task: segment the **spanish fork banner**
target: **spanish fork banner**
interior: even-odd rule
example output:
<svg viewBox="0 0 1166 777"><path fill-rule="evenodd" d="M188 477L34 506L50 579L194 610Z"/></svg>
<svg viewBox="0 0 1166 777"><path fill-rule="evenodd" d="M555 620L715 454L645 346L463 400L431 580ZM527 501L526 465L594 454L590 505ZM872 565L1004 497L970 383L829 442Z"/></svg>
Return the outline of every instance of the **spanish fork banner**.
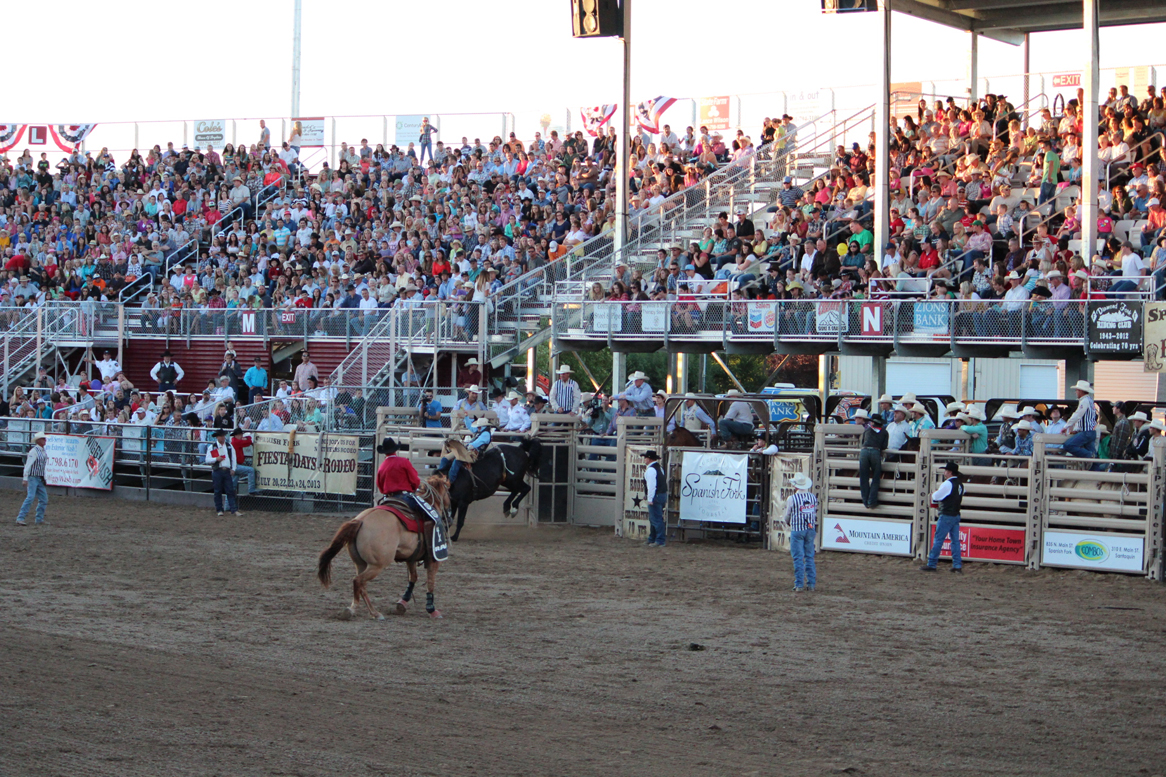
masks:
<svg viewBox="0 0 1166 777"><path fill-rule="evenodd" d="M680 520L744 524L746 520L746 504L748 455L683 451L679 514Z"/></svg>
<svg viewBox="0 0 1166 777"><path fill-rule="evenodd" d="M47 458L45 477L47 485L107 490L111 490L112 485L115 437L82 436L49 434L46 443Z"/></svg>
<svg viewBox="0 0 1166 777"><path fill-rule="evenodd" d="M254 462L256 473L256 490L327 493L351 495L356 494L356 476L359 441L358 436L290 432L254 433Z"/></svg>

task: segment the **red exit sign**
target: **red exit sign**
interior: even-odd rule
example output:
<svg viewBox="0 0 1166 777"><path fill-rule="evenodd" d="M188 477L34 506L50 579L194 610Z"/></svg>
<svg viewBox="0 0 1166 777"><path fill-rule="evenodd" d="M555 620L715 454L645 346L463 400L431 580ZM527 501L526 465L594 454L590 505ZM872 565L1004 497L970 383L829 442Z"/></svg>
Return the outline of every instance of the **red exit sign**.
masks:
<svg viewBox="0 0 1166 777"><path fill-rule="evenodd" d="M1081 75L1078 73L1072 73L1068 74L1063 74L1053 75L1052 84L1054 88L1073 87L1077 87L1081 85Z"/></svg>

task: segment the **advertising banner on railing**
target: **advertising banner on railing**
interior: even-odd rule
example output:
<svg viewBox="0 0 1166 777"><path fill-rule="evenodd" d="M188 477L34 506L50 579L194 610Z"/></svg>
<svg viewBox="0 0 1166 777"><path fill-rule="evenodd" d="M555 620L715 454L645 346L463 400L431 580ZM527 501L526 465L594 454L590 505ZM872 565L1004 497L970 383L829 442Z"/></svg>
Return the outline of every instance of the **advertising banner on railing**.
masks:
<svg viewBox="0 0 1166 777"><path fill-rule="evenodd" d="M47 485L108 490L112 488L115 437L80 436L51 434L47 436L46 447L47 459L45 477Z"/></svg>
<svg viewBox="0 0 1166 777"><path fill-rule="evenodd" d="M410 143L418 144L424 115L396 115L395 120L395 126L394 143L404 148Z"/></svg>
<svg viewBox="0 0 1166 777"><path fill-rule="evenodd" d="M641 331L645 333L662 333L667 330L668 322L668 303L646 303L641 306Z"/></svg>
<svg viewBox="0 0 1166 777"><path fill-rule="evenodd" d="M1024 529L976 526L960 524L960 546L961 560L977 560L1015 562L1024 562L1026 534ZM951 542L949 536L941 546L940 557L951 558ZM929 531L929 547L934 542L935 528L934 524Z"/></svg>
<svg viewBox="0 0 1166 777"><path fill-rule="evenodd" d="M715 96L713 97L702 97L698 99L698 125L705 127L710 131L725 130L730 129L730 96Z"/></svg>
<svg viewBox="0 0 1166 777"><path fill-rule="evenodd" d="M1143 346L1144 371L1156 373L1166 372L1166 302L1146 302L1144 306L1144 323Z"/></svg>
<svg viewBox="0 0 1166 777"><path fill-rule="evenodd" d="M748 456L744 454L727 454L683 451L679 506L680 520L742 524L746 523L746 504Z"/></svg>
<svg viewBox="0 0 1166 777"><path fill-rule="evenodd" d="M588 306L592 317L592 331L618 333L622 331L622 324L623 306L605 303Z"/></svg>
<svg viewBox="0 0 1166 777"><path fill-rule="evenodd" d="M1088 302L1088 350L1092 352L1118 354L1141 355L1143 348L1142 303L1122 301Z"/></svg>
<svg viewBox="0 0 1166 777"><path fill-rule="evenodd" d="M325 118L321 117L313 118L297 118L292 121L300 125L301 139L301 148L316 148L325 146ZM274 144L278 147L279 143Z"/></svg>
<svg viewBox="0 0 1166 777"><path fill-rule="evenodd" d="M816 308L815 329L820 334L834 334L848 332L849 318L847 314L845 302L818 302L814 304Z"/></svg>
<svg viewBox="0 0 1166 777"><path fill-rule="evenodd" d="M949 305L939 302L918 302L914 304L913 319L914 334L949 336Z"/></svg>
<svg viewBox="0 0 1166 777"><path fill-rule="evenodd" d="M1049 530L1045 530L1041 561L1042 565L1072 567L1107 571L1142 572L1144 563L1144 538L1111 534L1084 534Z"/></svg>
<svg viewBox="0 0 1166 777"><path fill-rule="evenodd" d="M226 134L225 129L226 121L221 120L198 120L194 122L194 143L201 146L208 144L221 148L225 144Z"/></svg>
<svg viewBox="0 0 1166 777"><path fill-rule="evenodd" d="M822 545L824 549L907 556L911 555L911 524L907 521L897 522L881 520L858 519L831 517L823 524Z"/></svg>
<svg viewBox="0 0 1166 777"><path fill-rule="evenodd" d="M777 310L775 302L748 302L747 331L757 333L773 332L777 319Z"/></svg>
<svg viewBox="0 0 1166 777"><path fill-rule="evenodd" d="M254 460L258 490L329 493L351 495L355 494L359 436L290 432L254 433Z"/></svg>

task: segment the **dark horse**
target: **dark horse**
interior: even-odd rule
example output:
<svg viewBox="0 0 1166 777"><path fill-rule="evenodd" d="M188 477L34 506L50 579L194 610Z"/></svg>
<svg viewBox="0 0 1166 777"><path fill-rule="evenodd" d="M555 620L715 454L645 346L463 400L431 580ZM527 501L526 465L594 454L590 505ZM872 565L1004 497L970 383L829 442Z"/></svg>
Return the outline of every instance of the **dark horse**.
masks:
<svg viewBox="0 0 1166 777"><path fill-rule="evenodd" d="M533 489L525 480L526 473L537 479L541 456L541 444L536 438L528 438L520 441L518 445L500 444L492 446L472 464L472 468L463 468L449 490L451 515L456 515L456 527L451 536L451 541L456 541L464 524L467 510L470 503L488 498L502 488L509 490L510 494L503 506L503 512L510 515L517 514L519 502ZM442 455L454 455L463 459L465 448L458 440L447 440Z"/></svg>
<svg viewBox="0 0 1166 777"><path fill-rule="evenodd" d="M668 433L665 439L665 448L678 447L688 447L701 448L706 446L702 444L693 432L681 426L676 426L672 432Z"/></svg>

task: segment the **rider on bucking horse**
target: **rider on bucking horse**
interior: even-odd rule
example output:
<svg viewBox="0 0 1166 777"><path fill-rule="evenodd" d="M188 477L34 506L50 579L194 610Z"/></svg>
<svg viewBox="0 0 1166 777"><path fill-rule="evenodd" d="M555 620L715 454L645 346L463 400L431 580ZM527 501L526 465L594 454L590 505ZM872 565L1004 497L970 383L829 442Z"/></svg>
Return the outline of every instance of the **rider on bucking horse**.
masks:
<svg viewBox="0 0 1166 777"><path fill-rule="evenodd" d="M467 437L465 447L469 455L468 460L464 460L456 451L451 450L449 455L442 458L436 471L446 475L451 486L456 482L462 468L472 463L487 449L492 439L491 429L494 424L490 419L483 417L476 420L471 426L474 433Z"/></svg>

